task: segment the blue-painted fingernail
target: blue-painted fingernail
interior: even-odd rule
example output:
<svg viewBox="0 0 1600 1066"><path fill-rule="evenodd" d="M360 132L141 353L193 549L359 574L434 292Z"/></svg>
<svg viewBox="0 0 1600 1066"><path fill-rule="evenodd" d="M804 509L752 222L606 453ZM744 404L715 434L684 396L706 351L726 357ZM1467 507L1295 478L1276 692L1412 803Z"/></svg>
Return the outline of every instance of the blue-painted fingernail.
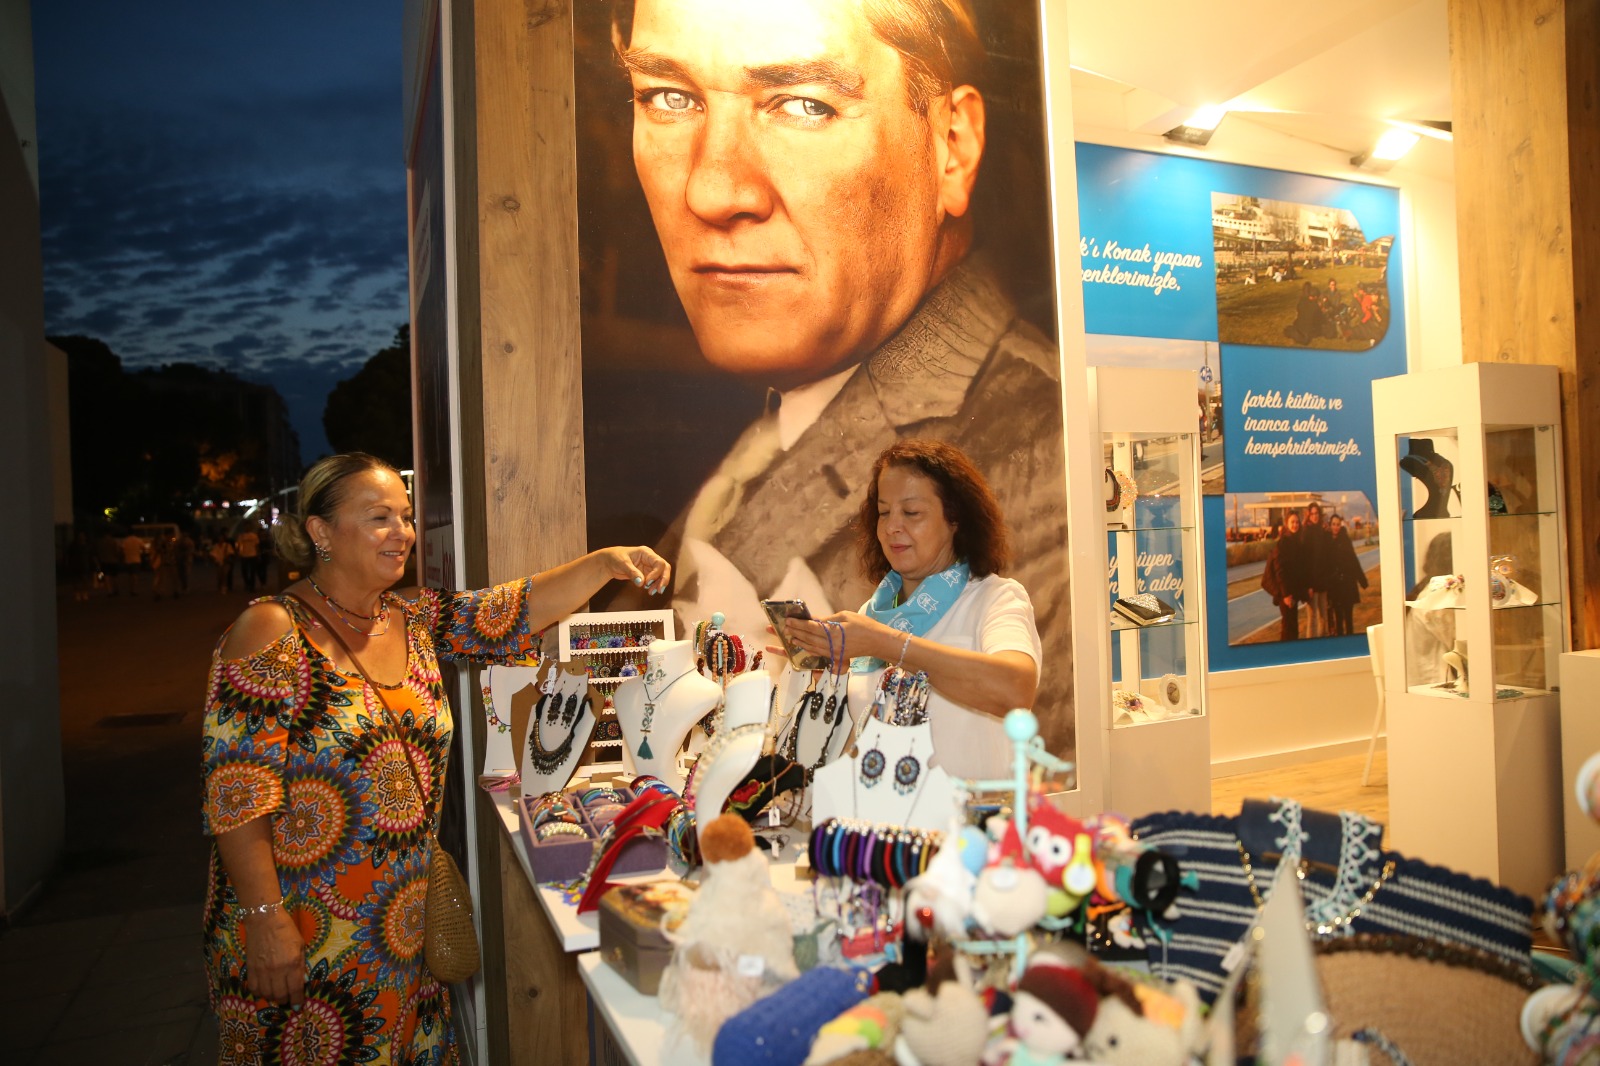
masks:
<svg viewBox="0 0 1600 1066"><path fill-rule="evenodd" d="M633 579L633 583L636 585L641 585L643 582L643 578L640 576L635 576Z"/></svg>

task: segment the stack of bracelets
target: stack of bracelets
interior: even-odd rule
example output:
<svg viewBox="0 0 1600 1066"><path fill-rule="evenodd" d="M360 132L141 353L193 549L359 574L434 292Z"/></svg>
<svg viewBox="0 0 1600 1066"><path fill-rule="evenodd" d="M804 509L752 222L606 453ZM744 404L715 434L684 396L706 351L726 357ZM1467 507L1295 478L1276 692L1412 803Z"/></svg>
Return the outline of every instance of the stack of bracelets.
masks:
<svg viewBox="0 0 1600 1066"><path fill-rule="evenodd" d="M665 826L666 844L671 868L680 875L700 865L701 859L699 851L694 812L687 804L681 804L667 819Z"/></svg>
<svg viewBox="0 0 1600 1066"><path fill-rule="evenodd" d="M536 839L541 843L560 835L584 837L589 835L583 826L579 812L568 805L563 794L559 792L551 792L540 799L530 812L531 830Z"/></svg>
<svg viewBox="0 0 1600 1066"><path fill-rule="evenodd" d="M553 792L542 797L530 812L532 832L540 843L561 835L582 836L590 835L583 825L584 817L597 828L604 829L620 812L631 797L614 788L603 786L594 786L571 793ZM571 803L569 797L576 795L576 804Z"/></svg>
<svg viewBox="0 0 1600 1066"><path fill-rule="evenodd" d="M911 878L923 873L942 843L943 833L874 824L850 819L829 819L813 828L810 841L810 863L819 876L847 878L858 883L872 883L891 889L901 889Z"/></svg>
<svg viewBox="0 0 1600 1066"><path fill-rule="evenodd" d="M874 700L874 714L882 720L898 726L914 726L927 721L927 707L929 692L927 674L922 671L907 671L897 666L886 669L881 678Z"/></svg>
<svg viewBox="0 0 1600 1066"><path fill-rule="evenodd" d="M725 632L710 622L703 621L697 624L693 641L697 670L715 680L724 681L745 672L759 669L763 660L763 653L760 649L750 656L742 638Z"/></svg>

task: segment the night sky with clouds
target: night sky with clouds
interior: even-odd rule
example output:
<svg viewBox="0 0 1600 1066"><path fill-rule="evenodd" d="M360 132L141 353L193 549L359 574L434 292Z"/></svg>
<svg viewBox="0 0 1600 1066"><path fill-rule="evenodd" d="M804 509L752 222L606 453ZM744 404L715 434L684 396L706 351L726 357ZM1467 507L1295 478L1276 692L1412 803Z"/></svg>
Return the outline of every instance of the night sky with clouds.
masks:
<svg viewBox="0 0 1600 1066"><path fill-rule="evenodd" d="M287 401L306 463L329 451L320 419L328 390L388 343L408 315L400 0L282 0L241 4L175 0L33 0L33 20L47 332L97 336L133 368L185 361L218 368L274 385Z"/></svg>

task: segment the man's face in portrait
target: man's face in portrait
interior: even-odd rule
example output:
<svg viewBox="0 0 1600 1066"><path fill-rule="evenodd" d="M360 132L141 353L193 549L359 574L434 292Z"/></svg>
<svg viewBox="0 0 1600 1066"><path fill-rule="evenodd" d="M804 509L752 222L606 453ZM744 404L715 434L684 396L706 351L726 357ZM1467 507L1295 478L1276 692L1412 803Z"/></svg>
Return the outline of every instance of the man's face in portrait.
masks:
<svg viewBox="0 0 1600 1066"><path fill-rule="evenodd" d="M876 36L853 0L636 0L629 39L614 42L630 76L634 99L633 158L676 289L707 360L719 367L785 386L815 380L867 356L909 318L923 296L967 250L970 234L963 223L983 146L983 104L975 88L961 85L914 106L903 56Z"/></svg>

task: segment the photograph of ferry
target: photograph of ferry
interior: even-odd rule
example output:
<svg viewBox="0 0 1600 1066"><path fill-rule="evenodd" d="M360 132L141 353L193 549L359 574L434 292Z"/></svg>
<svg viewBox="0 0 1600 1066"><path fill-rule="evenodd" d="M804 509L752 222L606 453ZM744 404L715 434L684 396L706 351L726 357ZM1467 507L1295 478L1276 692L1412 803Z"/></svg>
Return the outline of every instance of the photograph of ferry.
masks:
<svg viewBox="0 0 1600 1066"><path fill-rule="evenodd" d="M1218 333L1221 343L1359 351L1375 347L1386 335L1390 314L1387 266L1393 235L1368 240L1354 214L1348 210L1213 192L1212 219L1217 295Z"/></svg>

